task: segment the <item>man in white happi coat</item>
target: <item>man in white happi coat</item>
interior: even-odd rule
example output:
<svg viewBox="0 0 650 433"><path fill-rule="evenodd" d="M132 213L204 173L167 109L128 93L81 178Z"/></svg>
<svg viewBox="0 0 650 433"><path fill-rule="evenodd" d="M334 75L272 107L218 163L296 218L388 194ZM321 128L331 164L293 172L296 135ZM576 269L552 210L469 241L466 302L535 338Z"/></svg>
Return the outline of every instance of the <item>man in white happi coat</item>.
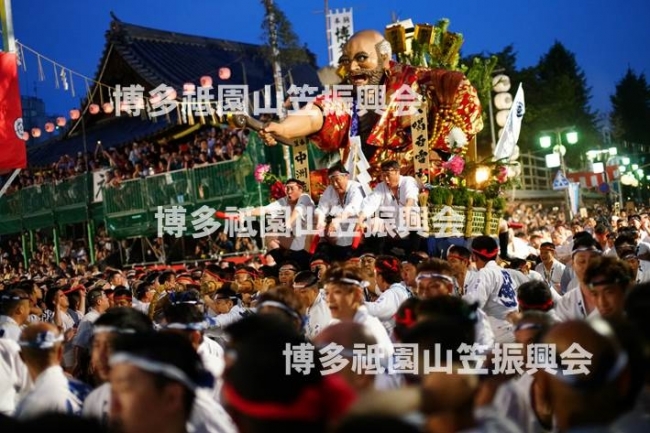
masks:
<svg viewBox="0 0 650 433"><path fill-rule="evenodd" d="M30 392L21 399L16 408L15 414L16 418L26 420L50 412L56 412L71 415L80 415L84 400L90 391L89 386L66 376L61 365L63 354L63 336L56 326L45 322L30 325L23 330L19 343L21 350L21 357L26 365L34 385Z"/></svg>
<svg viewBox="0 0 650 433"><path fill-rule="evenodd" d="M601 247L595 239L589 236L582 236L574 241L574 248L572 254L572 266L576 276L568 286L568 291L556 303L555 309L557 316L561 321L585 319L599 314L595 300L590 290L584 280L585 272L589 264L590 260L601 255L602 253Z"/></svg>
<svg viewBox="0 0 650 433"><path fill-rule="evenodd" d="M328 169L329 186L325 190L321 196L315 211L316 217L316 226L320 239L320 243L315 251L325 253L334 260L346 260L352 252L351 246L353 242L355 224L365 195L362 185L355 181L349 179L349 173L342 164L338 163Z"/></svg>
<svg viewBox="0 0 650 433"><path fill-rule="evenodd" d="M19 340L21 332L21 327L27 323L30 312L30 299L28 294L22 289L7 289L0 292L0 338L9 339L15 342Z"/></svg>
<svg viewBox="0 0 650 433"><path fill-rule="evenodd" d="M494 331L496 343L508 343L514 340L513 332L514 328L509 319L510 314L517 312L516 285L510 273L498 265L495 260L498 256L499 250L496 240L488 236L478 236L472 242L471 248L478 272L476 277L462 298L471 304L477 302L479 307L486 313Z"/></svg>
<svg viewBox="0 0 650 433"><path fill-rule="evenodd" d="M331 313L324 294L319 288L319 280L315 273L311 271L302 271L296 274L293 283L293 290L300 301L303 309L301 313L306 317L305 332L306 337L313 340L321 331L331 323L332 319Z"/></svg>
<svg viewBox="0 0 650 433"><path fill-rule="evenodd" d="M279 199L265 206L242 211L243 215L258 216L263 215L264 230L268 249L274 251L274 259L279 262L285 260L293 260L299 263L302 268L307 268L309 259L308 251L313 233L313 222L314 202L309 194L305 192L305 183L298 179L290 178L285 181L285 188L286 196Z"/></svg>
<svg viewBox="0 0 650 433"><path fill-rule="evenodd" d="M387 255L379 255L375 261L375 272L377 284L381 294L377 300L364 303L368 313L378 318L384 326L389 336L391 336L395 325L394 317L399 307L404 301L413 295L402 281L400 270L401 266L400 262L396 257Z"/></svg>
<svg viewBox="0 0 650 433"><path fill-rule="evenodd" d="M388 160L381 163L381 182L377 184L372 193L363 200L357 223L357 231L365 231L366 236L373 235L365 239L365 249L376 253L391 254L391 250L395 248L401 249L407 255L419 250L421 238L418 233L421 229L419 198L419 187L416 179L410 176L401 176L400 167L397 161ZM378 213L374 222L379 224L373 224L370 230L365 230L368 218Z"/></svg>
<svg viewBox="0 0 650 433"><path fill-rule="evenodd" d="M555 245L551 242L543 242L540 247L540 256L541 262L534 269L543 277L543 281L559 294L561 293L561 280L565 269L565 265L555 258Z"/></svg>

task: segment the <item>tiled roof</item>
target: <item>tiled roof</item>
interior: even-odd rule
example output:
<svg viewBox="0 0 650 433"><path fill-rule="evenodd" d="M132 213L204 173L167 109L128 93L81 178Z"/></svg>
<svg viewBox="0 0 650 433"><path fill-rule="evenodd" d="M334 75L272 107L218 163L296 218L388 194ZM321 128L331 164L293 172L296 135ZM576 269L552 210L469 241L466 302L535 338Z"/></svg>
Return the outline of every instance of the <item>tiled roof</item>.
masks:
<svg viewBox="0 0 650 433"><path fill-rule="evenodd" d="M145 84L145 92L161 84L171 85L181 94L184 82L192 82L198 85L201 77L205 75L211 76L215 87L226 84L247 84L250 93L273 84L273 73L271 65L265 58L263 46L219 39L182 34L124 23L114 17L106 36L106 43L95 80L113 85L120 84L115 78L105 75L120 67L110 68L110 63L125 62ZM92 151L98 139L104 147L117 146L153 135L177 125L175 119L169 125L164 118L158 118L157 122L141 118L109 118L105 115L92 116L86 112L86 143L88 151ZM28 160L30 165L49 163L55 161L63 154L74 154L84 150L81 124L79 120L66 137L28 150ZM286 90L291 82L299 86L306 84L320 87L316 65L302 64L283 70ZM221 67L229 67L232 75L228 80L220 80L217 73ZM215 99L218 93L214 90ZM126 85L136 83L120 83Z"/></svg>
<svg viewBox="0 0 650 433"><path fill-rule="evenodd" d="M197 83L201 76L208 75L212 77L214 85L229 84L248 84L251 91L262 89L264 85L273 84L273 75L272 66L265 57L263 47L258 45L177 33L148 28L125 23L116 20L111 23L111 29L107 34L107 42L113 44L113 48L124 58L133 69L153 87L163 83L181 89L183 84L189 81ZM289 73L295 84L319 85L317 69L314 65L304 64L283 70L285 77L285 85L289 84L288 77ZM232 75L229 80L220 80L217 71L222 67L230 67Z"/></svg>

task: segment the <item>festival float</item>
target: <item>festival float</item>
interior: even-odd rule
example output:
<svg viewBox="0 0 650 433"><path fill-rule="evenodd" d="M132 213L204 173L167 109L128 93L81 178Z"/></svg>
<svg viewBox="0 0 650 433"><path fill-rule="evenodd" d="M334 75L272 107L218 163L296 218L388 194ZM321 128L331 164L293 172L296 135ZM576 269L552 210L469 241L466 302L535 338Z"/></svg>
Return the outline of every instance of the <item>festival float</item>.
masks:
<svg viewBox="0 0 650 433"><path fill-rule="evenodd" d="M410 65L409 72L420 86L418 107L407 120L410 127L410 142L406 150L377 152L382 156L369 162L356 160L362 151L351 146L339 156L347 167L354 167L351 177L358 181L374 186L376 169L386 159L396 159L401 162L402 174L414 176L421 185L420 204L424 229L429 236L442 237L497 235L499 221L506 206L505 191L516 186L516 179L520 172L515 155L499 159L491 155L487 159L479 160L476 148L476 135L483 129L484 117L477 95L489 94L493 87L493 72L497 61L496 57L485 59L477 57L469 65L461 64L460 51L463 44L463 35L449 31L449 20L443 19L434 24L415 24L412 38L407 38L405 27L399 23L386 27L385 36L399 65ZM293 146L295 177L301 178L301 171L313 197L316 202L327 185L326 162L306 173L303 167L306 159L307 147L304 141ZM259 165L256 171L257 180L271 188L271 198L279 198L282 179L271 175L268 167ZM396 141L400 124L394 118L382 116L381 139L386 142ZM324 161L335 159L326 154L319 160ZM386 87L392 85L390 76L386 81ZM390 110L394 101L390 100L386 110ZM443 74L451 70L458 74ZM428 86L419 84L426 79Z"/></svg>

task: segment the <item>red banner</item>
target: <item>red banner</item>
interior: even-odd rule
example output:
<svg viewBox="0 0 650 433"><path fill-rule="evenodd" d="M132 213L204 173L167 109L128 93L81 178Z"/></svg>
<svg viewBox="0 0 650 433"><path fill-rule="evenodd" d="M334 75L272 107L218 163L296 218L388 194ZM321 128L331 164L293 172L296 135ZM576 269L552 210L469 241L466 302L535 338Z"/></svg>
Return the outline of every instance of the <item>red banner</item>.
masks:
<svg viewBox="0 0 650 433"><path fill-rule="evenodd" d="M600 185L609 183L619 179L620 175L617 165L606 166L607 177L604 173L582 172L577 172L567 173L566 176L571 182L579 182L582 188L599 188Z"/></svg>
<svg viewBox="0 0 650 433"><path fill-rule="evenodd" d="M26 145L23 139L23 127L22 112L17 70L17 59L15 53L0 52L0 170L9 169L25 168L27 164L26 151Z"/></svg>

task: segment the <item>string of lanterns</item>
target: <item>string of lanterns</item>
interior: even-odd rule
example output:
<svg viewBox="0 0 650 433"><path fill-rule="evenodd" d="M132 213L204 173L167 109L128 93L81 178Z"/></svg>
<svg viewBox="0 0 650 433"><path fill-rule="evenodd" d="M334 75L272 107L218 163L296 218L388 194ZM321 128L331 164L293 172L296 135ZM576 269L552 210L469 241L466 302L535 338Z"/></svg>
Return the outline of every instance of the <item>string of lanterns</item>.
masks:
<svg viewBox="0 0 650 433"><path fill-rule="evenodd" d="M71 91L71 95L75 97L74 76L80 77L84 81L88 96L91 92L90 84L98 86L101 94L103 88L110 92L116 90L114 87L91 78L70 69L16 40L18 59L18 65L27 70L25 51L35 54L38 68L39 81L46 81L43 65L44 61L51 64L54 71L56 89L63 87L64 91ZM23 132L22 139L27 142L31 137L40 138L44 133L53 133L59 128L63 128L67 125L69 120L76 121L82 116L82 111L77 108L69 110L68 117L58 116L52 121L44 123L43 128L35 127ZM91 103L86 110L92 115L97 115L101 113L108 114L114 113L116 108L112 101L99 103ZM182 118L186 117L185 112L189 112L189 106L196 103L190 103L179 99L176 91L172 90L167 96L167 100L176 100L178 105L183 107ZM238 61L239 59L233 61L217 70L218 79L225 81L230 79L232 74L229 65ZM213 84L213 78L209 75L204 75L199 78L200 87L211 88ZM183 94L192 94L196 89L196 84L188 82L183 85ZM130 113L129 108L133 108L123 102L119 108L120 112ZM149 100L150 105L160 103L160 95L154 95ZM144 109L144 101L134 108ZM193 125L191 113L188 117Z"/></svg>

